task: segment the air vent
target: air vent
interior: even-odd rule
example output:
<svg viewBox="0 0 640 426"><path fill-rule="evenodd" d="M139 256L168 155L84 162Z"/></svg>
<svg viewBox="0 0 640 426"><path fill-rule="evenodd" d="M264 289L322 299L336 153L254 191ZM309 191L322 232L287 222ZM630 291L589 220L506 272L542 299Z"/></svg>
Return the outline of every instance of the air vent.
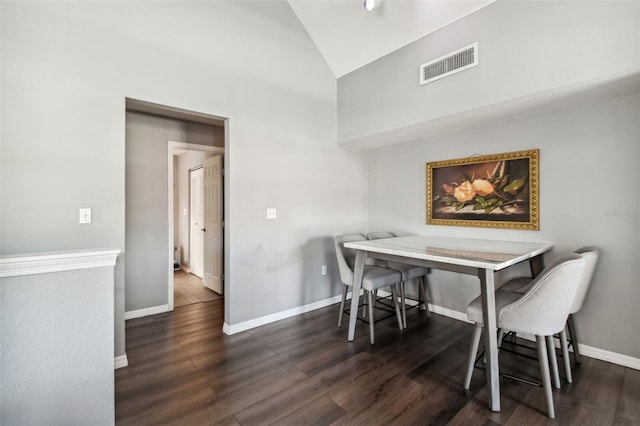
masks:
<svg viewBox="0 0 640 426"><path fill-rule="evenodd" d="M478 43L474 43L470 45L426 63L420 66L420 86L473 67L478 64Z"/></svg>

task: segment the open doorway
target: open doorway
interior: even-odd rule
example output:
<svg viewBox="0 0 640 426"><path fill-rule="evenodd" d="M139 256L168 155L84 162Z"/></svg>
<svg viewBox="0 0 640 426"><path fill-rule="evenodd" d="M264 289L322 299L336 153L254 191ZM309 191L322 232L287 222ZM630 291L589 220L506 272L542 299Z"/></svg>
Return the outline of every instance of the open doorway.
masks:
<svg viewBox="0 0 640 426"><path fill-rule="evenodd" d="M208 155L223 155L228 144L228 119L204 113L134 99L126 98L126 118L125 122L126 138L126 161L125 262L125 319L132 319L174 310L174 265L178 255L182 261L188 260L188 245L175 249L178 232L188 236L188 230L180 230L174 223L174 218L182 217L184 209L188 212L188 206L174 202L174 183L178 186L178 179L174 179L174 173L178 173L177 155L182 151L185 156L204 151ZM223 256L228 266L229 248L225 247ZM229 302L228 297L224 301L226 315ZM229 192L224 190L224 196L228 198ZM230 244L226 237L223 244ZM159 213L158 208L165 210Z"/></svg>
<svg viewBox="0 0 640 426"><path fill-rule="evenodd" d="M222 236L223 220L223 186L222 169L224 148L170 141L168 142L169 186L171 192L169 199L170 222L172 226L169 235L173 237L169 243L173 254L173 269L170 273L168 295L170 310L176 307L219 299L223 297L223 274L224 244Z"/></svg>
<svg viewBox="0 0 640 426"><path fill-rule="evenodd" d="M174 239L174 250L176 254L174 264L174 308L220 299L222 295L216 293L204 285L204 217L203 166L200 164L188 170L178 167L178 175L186 171L188 175L189 189L188 214L189 218L188 239L188 257L178 255L183 252L178 249L185 238L180 238L179 213L174 219L174 229L178 230L177 235ZM176 198L179 206L181 197L179 193ZM180 154L176 157L180 166ZM180 191L181 185L173 185ZM185 264L184 259L189 263Z"/></svg>

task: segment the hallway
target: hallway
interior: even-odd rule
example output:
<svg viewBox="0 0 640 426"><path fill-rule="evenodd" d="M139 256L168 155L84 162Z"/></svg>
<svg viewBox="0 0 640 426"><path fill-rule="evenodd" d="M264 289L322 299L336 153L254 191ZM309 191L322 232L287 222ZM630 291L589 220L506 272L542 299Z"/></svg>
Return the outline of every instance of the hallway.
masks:
<svg viewBox="0 0 640 426"><path fill-rule="evenodd" d="M224 298L223 296L216 293L203 285L202 279L192 274L186 272L182 270L174 271L174 307L179 307L204 302L211 301Z"/></svg>

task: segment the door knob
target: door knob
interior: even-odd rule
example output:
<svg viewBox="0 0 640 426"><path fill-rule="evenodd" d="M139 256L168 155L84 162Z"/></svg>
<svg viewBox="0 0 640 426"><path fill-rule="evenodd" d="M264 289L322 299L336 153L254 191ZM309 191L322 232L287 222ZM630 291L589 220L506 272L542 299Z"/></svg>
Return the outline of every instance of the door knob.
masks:
<svg viewBox="0 0 640 426"><path fill-rule="evenodd" d="M202 228L201 231L205 232L205 228Z"/></svg>

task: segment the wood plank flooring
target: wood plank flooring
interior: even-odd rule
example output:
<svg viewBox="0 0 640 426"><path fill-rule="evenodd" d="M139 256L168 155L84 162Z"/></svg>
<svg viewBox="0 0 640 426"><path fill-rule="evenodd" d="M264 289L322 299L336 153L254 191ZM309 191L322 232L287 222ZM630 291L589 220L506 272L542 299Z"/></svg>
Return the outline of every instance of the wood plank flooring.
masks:
<svg viewBox="0 0 640 426"><path fill-rule="evenodd" d="M210 301L222 298L223 296L216 293L203 285L202 279L192 274L186 272L182 270L174 271L174 307L186 306L194 303L198 303Z"/></svg>
<svg viewBox="0 0 640 426"><path fill-rule="evenodd" d="M415 309L408 312L408 330L400 333L393 317L376 323L376 345L368 344L368 329L360 322L354 342L348 342L346 326L336 328L338 305L331 306L231 336L222 333L223 299L176 308L174 312L126 321L128 367L116 370L116 424L121 425L494 425L636 425L640 424L640 371L630 369L585 357L580 365L574 367L574 382L554 391L556 421L548 419L542 389L506 379L501 379L502 411L495 414L488 409L484 372L476 369L469 392L461 387L472 325L433 314L430 318ZM537 362L501 352L501 370L537 376Z"/></svg>

